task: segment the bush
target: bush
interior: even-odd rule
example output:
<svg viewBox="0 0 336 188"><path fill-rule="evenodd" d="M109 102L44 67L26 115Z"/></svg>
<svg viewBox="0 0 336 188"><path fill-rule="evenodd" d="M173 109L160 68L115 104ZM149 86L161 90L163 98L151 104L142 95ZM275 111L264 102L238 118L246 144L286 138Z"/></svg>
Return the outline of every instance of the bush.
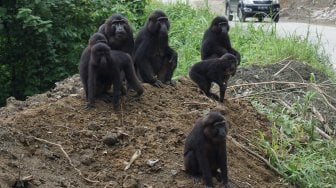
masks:
<svg viewBox="0 0 336 188"><path fill-rule="evenodd" d="M47 90L54 86L54 83L71 75L78 72L78 64L80 55L86 44L90 35L95 32L102 23L111 15L117 12L129 18L130 22L136 27L139 27L146 1L137 0L133 1L121 0L100 0L96 1L84 0L38 0L16 1L9 0L2 3L0 10L0 90L2 91L0 95L0 106L4 104L7 97L12 96L18 99L23 99L27 96Z"/></svg>

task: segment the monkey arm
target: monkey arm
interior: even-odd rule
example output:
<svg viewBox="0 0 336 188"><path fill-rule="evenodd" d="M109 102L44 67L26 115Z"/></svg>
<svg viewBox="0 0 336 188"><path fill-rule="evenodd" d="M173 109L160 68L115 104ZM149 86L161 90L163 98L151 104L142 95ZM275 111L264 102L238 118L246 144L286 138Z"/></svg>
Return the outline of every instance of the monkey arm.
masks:
<svg viewBox="0 0 336 188"><path fill-rule="evenodd" d="M220 57L225 54L229 52L228 50L223 47L219 46L218 46L213 49L215 54L219 55L217 56Z"/></svg>
<svg viewBox="0 0 336 188"><path fill-rule="evenodd" d="M175 67L176 67L178 59L178 55L176 51L168 46L166 50L167 55L169 59L169 63L171 63L175 65Z"/></svg>
<svg viewBox="0 0 336 188"><path fill-rule="evenodd" d="M87 108L91 108L94 107L96 91L97 77L97 72L96 67L92 65L89 65L89 71L88 88L88 101ZM91 62L89 63L91 64Z"/></svg>
<svg viewBox="0 0 336 188"><path fill-rule="evenodd" d="M218 84L220 88L220 96L219 101L223 103L225 95L225 90L226 92L227 85L222 82L219 84Z"/></svg>
<svg viewBox="0 0 336 188"><path fill-rule="evenodd" d="M116 111L120 110L120 99L122 87L123 87L122 82L120 76L120 74L115 74L115 77L113 79L113 83L112 81L113 87L113 104L114 108Z"/></svg>
<svg viewBox="0 0 336 188"><path fill-rule="evenodd" d="M220 147L219 158L219 162L221 173L222 181L225 187L228 187L228 182L227 165L227 161L226 144L226 138L225 140Z"/></svg>
<svg viewBox="0 0 336 188"><path fill-rule="evenodd" d="M196 151L196 157L198 161L199 166L201 170L203 178L204 178L205 184L206 186L213 187L212 176L209 162L207 158L205 149L201 148L206 146L199 146L202 147L197 150Z"/></svg>
<svg viewBox="0 0 336 188"><path fill-rule="evenodd" d="M240 65L241 60L241 56L239 52L236 50L232 48L231 49L229 52L234 55L236 56L237 60L237 65Z"/></svg>
<svg viewBox="0 0 336 188"><path fill-rule="evenodd" d="M144 41L143 41L136 50L134 57L134 60L135 64L139 71L141 77L144 82L152 84L158 87L162 85L163 84L158 82L160 82L154 75L154 71L149 58L149 53L147 53L147 49L150 48L149 43Z"/></svg>

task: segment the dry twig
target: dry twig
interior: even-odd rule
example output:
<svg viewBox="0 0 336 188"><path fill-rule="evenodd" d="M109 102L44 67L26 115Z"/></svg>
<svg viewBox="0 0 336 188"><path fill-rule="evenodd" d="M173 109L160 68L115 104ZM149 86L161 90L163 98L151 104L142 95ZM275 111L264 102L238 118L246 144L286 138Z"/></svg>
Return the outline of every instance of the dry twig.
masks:
<svg viewBox="0 0 336 188"><path fill-rule="evenodd" d="M88 178L84 177L84 176L80 170L74 166L74 165L71 159L67 153L65 151L62 146L62 145L48 141L44 139L38 138L34 136L30 136L36 140L52 145L59 147L60 149L67 159L69 163L78 173L83 179L91 183L97 183L100 181L91 180Z"/></svg>
<svg viewBox="0 0 336 188"><path fill-rule="evenodd" d="M289 66L293 61L289 61L285 66L272 76L274 76L274 77L278 75L279 74Z"/></svg>
<svg viewBox="0 0 336 188"><path fill-rule="evenodd" d="M129 169L131 165L141 154L141 150L137 150L133 155L130 160L127 164L124 170L125 170Z"/></svg>
<svg viewBox="0 0 336 188"><path fill-rule="evenodd" d="M246 147L237 141L232 137L231 136L227 136L228 140L229 139L236 145L240 148L246 151L254 156L265 163L267 166L277 173L282 176L282 173L272 165L271 166L270 162L255 152Z"/></svg>
<svg viewBox="0 0 336 188"><path fill-rule="evenodd" d="M332 139L330 136L319 128L317 127L315 127L315 130L322 136L327 139Z"/></svg>

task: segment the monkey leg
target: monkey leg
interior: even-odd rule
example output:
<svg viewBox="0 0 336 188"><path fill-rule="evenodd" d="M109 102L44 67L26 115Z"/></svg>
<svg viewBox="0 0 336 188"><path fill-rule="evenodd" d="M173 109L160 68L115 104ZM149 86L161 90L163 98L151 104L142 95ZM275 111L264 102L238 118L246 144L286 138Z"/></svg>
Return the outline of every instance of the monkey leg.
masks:
<svg viewBox="0 0 336 188"><path fill-rule="evenodd" d="M158 73L158 79L162 81L165 85L166 84L173 86L176 86L176 81L172 80L173 73L177 66L177 57L175 58L170 58L172 59L164 58L164 59L161 67L159 72Z"/></svg>
<svg viewBox="0 0 336 188"><path fill-rule="evenodd" d="M195 152L193 151L188 151L184 156L184 164L186 172L187 173L192 176L196 178L200 177L201 176L201 172L199 166L196 156Z"/></svg>

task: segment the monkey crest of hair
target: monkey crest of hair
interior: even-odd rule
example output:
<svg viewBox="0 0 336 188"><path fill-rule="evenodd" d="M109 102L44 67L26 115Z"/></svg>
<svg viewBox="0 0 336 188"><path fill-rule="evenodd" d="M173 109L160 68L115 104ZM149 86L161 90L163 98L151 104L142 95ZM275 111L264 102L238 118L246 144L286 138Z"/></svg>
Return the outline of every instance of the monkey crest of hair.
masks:
<svg viewBox="0 0 336 188"><path fill-rule="evenodd" d="M95 44L102 42L103 43L107 44L107 40L105 36L103 34L99 33L95 33L90 37L89 41L89 45L92 46Z"/></svg>
<svg viewBox="0 0 336 188"><path fill-rule="evenodd" d="M186 172L187 173L196 178L199 177L203 177L206 187L213 187L212 177L216 177L218 181L223 183L225 187L230 187L227 171L227 162L226 145L227 123L223 115L219 112L210 112L206 117L200 118L196 121L195 125L190 133L187 137L185 142L184 153L184 164ZM221 169L219 174L218 169Z"/></svg>

